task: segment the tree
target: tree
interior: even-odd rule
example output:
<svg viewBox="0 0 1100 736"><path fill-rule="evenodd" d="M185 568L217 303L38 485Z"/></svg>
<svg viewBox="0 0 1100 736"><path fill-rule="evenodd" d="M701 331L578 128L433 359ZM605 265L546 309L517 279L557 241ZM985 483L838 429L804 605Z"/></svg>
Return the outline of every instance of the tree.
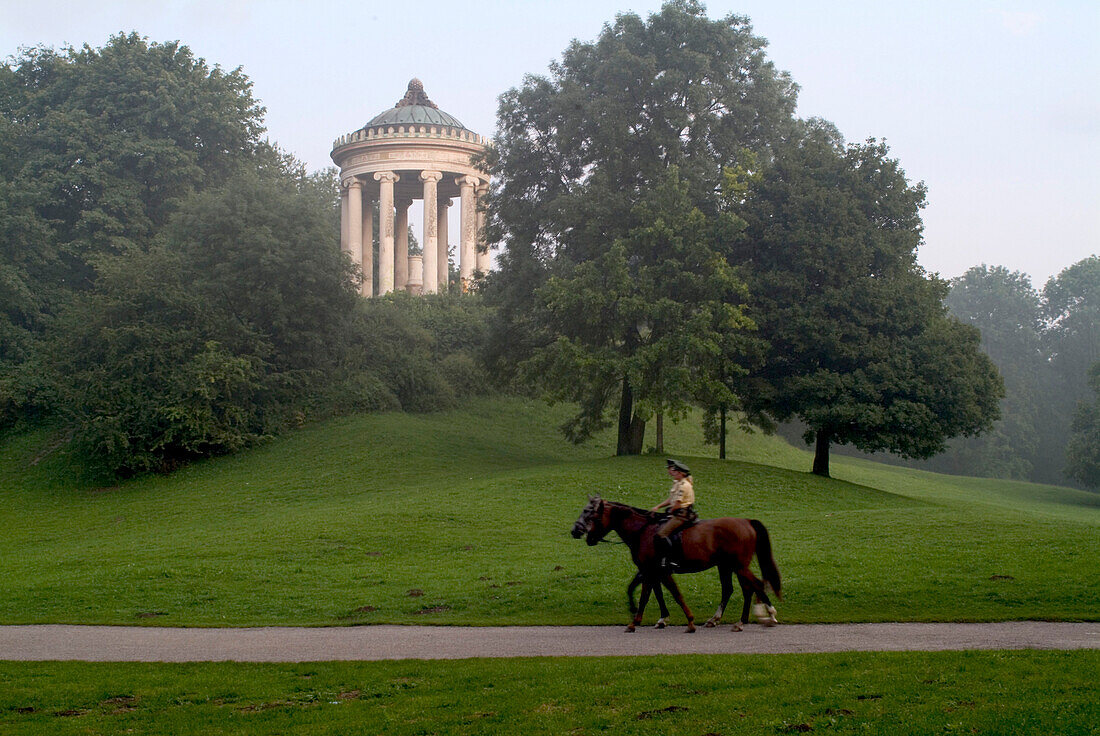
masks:
<svg viewBox="0 0 1100 736"><path fill-rule="evenodd" d="M1065 269L1047 282L1043 290L1048 326L1046 333L1053 362L1065 376L1077 386L1084 388L1089 369L1100 357L1100 256L1093 255Z"/></svg>
<svg viewBox="0 0 1100 736"><path fill-rule="evenodd" d="M227 73L193 57L189 49L176 43L152 44L135 34L113 36L103 49L69 48L60 53L41 48L31 49L0 75L0 103L11 147L5 149L3 168L25 222L23 230L47 236L56 271L44 275L73 289L94 279L88 256L147 247L152 236L163 226L179 201L193 191L224 182L244 163L269 150L261 140L263 108L251 97L251 82L238 70Z"/></svg>
<svg viewBox="0 0 1100 736"><path fill-rule="evenodd" d="M1066 467L1065 471L1068 476L1090 488L1100 488L1100 361L1092 366L1088 379L1090 387L1094 394L1093 401L1081 401L1074 414L1071 429L1071 433L1066 450Z"/></svg>
<svg viewBox="0 0 1100 736"><path fill-rule="evenodd" d="M294 414L306 410L318 387L334 378L345 360L349 322L356 304L352 265L339 251L331 221L332 203L310 183L254 173L237 175L224 186L195 195L183 203L149 252L101 257L96 265L100 276L94 289L77 296L63 312L51 341L50 362L74 436L74 447L88 465L121 474L170 469L193 458L235 451L292 423Z"/></svg>
<svg viewBox="0 0 1100 736"><path fill-rule="evenodd" d="M89 289L96 279L94 263L100 256L145 251L180 203L193 192L223 183L244 165L280 166L280 155L261 140L263 108L252 98L250 81L238 70L226 72L194 57L188 48L175 43L157 44L133 34L113 36L104 48L26 49L12 63L0 66L0 329L5 345L0 356L0 420L9 421L32 403L38 369L24 369L47 322L77 291Z"/></svg>
<svg viewBox="0 0 1100 736"><path fill-rule="evenodd" d="M620 15L591 43L573 42L547 78L531 76L501 97L498 137L491 162L495 184L488 203L490 239L504 242L500 272L486 287L486 296L500 311L494 339L498 367L532 376L537 365L540 384L552 398L576 400L582 408L566 432L580 440L606 421L604 411L617 404L620 453L640 452L647 418L656 412L681 410L692 392L720 393L719 386L683 369L681 351L708 351L746 325L737 312L740 287L723 260L721 231L737 225L730 217L720 217L719 199L724 171L779 138L791 121L796 87L766 59L763 39L754 36L746 19L734 16L711 22L696 1L669 2L645 21L633 14ZM688 320L682 331L671 329L672 318Z"/></svg>
<svg viewBox="0 0 1100 736"><path fill-rule="evenodd" d="M1049 385L1043 393L1049 409L1039 431L1040 455L1048 461L1037 468L1037 477L1048 482L1064 482L1063 470L1066 446L1071 430L1071 419L1079 402L1087 400L1091 394L1087 381L1090 369L1100 358L1100 256L1094 255L1070 266L1048 281L1043 290L1047 324L1044 336L1045 348L1050 359Z"/></svg>
<svg viewBox="0 0 1100 736"><path fill-rule="evenodd" d="M1006 397L1002 404L1002 417L990 432L980 437L953 441L944 455L933 460L929 467L946 472L994 477L1027 479L1037 463L1043 462L1038 452L1038 429L1046 415L1045 376L1048 366L1043 341L1044 321L1043 302L1027 275L999 266L990 267L983 264L972 268L952 281L947 303L949 310L957 319L980 330L982 346L1005 380Z"/></svg>
<svg viewBox="0 0 1100 736"><path fill-rule="evenodd" d="M828 476L831 444L850 444L863 451L890 451L906 457L927 457L942 450L947 437L976 434L997 418L997 403L1003 392L1001 380L987 357L978 350L979 332L948 317L943 302L947 289L944 281L926 276L916 262L925 187L909 184L897 161L888 158L886 145L875 141L846 146L832 125L813 120L787 145L780 147L739 208L749 224L746 237L738 241L732 257L745 266L752 298L749 312L770 347L763 365L743 383L746 407L781 422L798 416L809 428L805 439L815 443L814 473Z"/></svg>
<svg viewBox="0 0 1100 736"><path fill-rule="evenodd" d="M580 442L605 425L606 409L618 398L618 454L641 453L645 419L657 413L677 417L692 403L734 402L732 391L705 368L721 361L735 370L744 331L751 326L739 307L745 296L743 286L720 253L713 250L714 234L700 211L689 203L686 186L671 169L668 180L650 193L631 213L637 225L604 253L550 278L538 292L541 322L558 338L538 351L522 365L531 382L540 385L551 399L576 401L580 412L563 428L570 439Z"/></svg>

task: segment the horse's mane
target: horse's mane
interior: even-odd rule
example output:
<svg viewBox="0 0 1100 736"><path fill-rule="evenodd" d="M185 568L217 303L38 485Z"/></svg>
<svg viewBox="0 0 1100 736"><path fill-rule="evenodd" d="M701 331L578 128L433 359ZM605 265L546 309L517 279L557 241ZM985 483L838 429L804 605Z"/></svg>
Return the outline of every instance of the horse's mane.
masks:
<svg viewBox="0 0 1100 736"><path fill-rule="evenodd" d="M604 503L616 507L626 509L652 520L661 517L665 516L665 514L661 512L656 512L649 510L631 506L627 504L619 502L604 500Z"/></svg>

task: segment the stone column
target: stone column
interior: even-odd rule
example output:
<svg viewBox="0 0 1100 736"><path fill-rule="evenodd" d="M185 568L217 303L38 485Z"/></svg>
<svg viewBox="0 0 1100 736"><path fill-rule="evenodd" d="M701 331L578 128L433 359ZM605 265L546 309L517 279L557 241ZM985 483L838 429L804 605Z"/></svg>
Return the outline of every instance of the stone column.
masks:
<svg viewBox="0 0 1100 736"><path fill-rule="evenodd" d="M378 262L379 274L378 295L384 295L393 291L395 282L394 267L394 230L395 226L394 197L394 184L399 180L399 176L393 172L376 172L373 177L380 182L379 211L379 245Z"/></svg>
<svg viewBox="0 0 1100 736"><path fill-rule="evenodd" d="M406 289L411 295L419 295L423 294L423 280L424 274L423 255L411 255L408 260L409 270L409 277L407 282Z"/></svg>
<svg viewBox="0 0 1100 736"><path fill-rule="evenodd" d="M423 182L423 240L422 244L423 260L423 276L422 293L433 293L437 292L438 276L438 218L437 183L442 177L442 173L437 171L421 171L420 178Z"/></svg>
<svg viewBox="0 0 1100 736"><path fill-rule="evenodd" d="M373 210L373 200L366 196L363 201L362 232L362 267L364 279L361 289L361 295L368 297L373 296L374 279L373 275L374 267Z"/></svg>
<svg viewBox="0 0 1100 736"><path fill-rule="evenodd" d="M477 213L476 258L476 269L483 277L488 274L491 268L491 254L488 249L485 234L485 197L490 189L487 183L483 183L477 187L478 201Z"/></svg>
<svg viewBox="0 0 1100 736"><path fill-rule="evenodd" d="M471 176L456 177L456 183L460 188L461 203L460 248L460 289L463 294L473 286L473 275L476 264L476 211L475 188L479 182L477 177Z"/></svg>
<svg viewBox="0 0 1100 736"><path fill-rule="evenodd" d="M345 185L341 185L341 199L340 246L342 252L349 252L349 225L348 210L349 202L348 187Z"/></svg>
<svg viewBox="0 0 1100 736"><path fill-rule="evenodd" d="M395 290L405 290L407 285L409 272L408 261L409 257L408 248L408 210L412 203L412 199L404 199L397 202L397 206L395 225L395 266L394 270L395 276Z"/></svg>
<svg viewBox="0 0 1100 736"><path fill-rule="evenodd" d="M438 210L438 245L439 249L438 258L438 287L440 292L447 292L449 288L449 210L451 199L440 200Z"/></svg>
<svg viewBox="0 0 1100 736"><path fill-rule="evenodd" d="M357 265L362 266L362 188L363 184L360 180L353 178L348 185L348 209L347 214L348 236L348 251L352 259Z"/></svg>

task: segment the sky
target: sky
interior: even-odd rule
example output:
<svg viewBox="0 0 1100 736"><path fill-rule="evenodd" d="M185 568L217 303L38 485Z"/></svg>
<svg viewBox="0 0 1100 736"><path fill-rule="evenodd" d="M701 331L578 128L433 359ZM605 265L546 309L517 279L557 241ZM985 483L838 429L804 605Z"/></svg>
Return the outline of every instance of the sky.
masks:
<svg viewBox="0 0 1100 736"><path fill-rule="evenodd" d="M748 15L757 34L769 40L769 58L801 87L797 115L833 121L849 141L884 138L912 181L929 187L919 262L929 271L950 279L979 264L998 265L1030 275L1036 287L1077 261L1100 252L1100 0L713 0L705 3L709 16ZM9 61L23 46L103 46L113 33L134 31L156 42L180 41L210 64L243 71L252 81L254 94L266 107L268 137L314 170L333 165L329 156L334 138L359 128L402 98L411 77L420 78L431 100L477 133L495 134L498 95L522 84L525 75L545 75L572 40L592 41L617 14L633 12L644 17L660 8L661 0L419 0L415 2L295 0L0 0L0 56Z"/></svg>

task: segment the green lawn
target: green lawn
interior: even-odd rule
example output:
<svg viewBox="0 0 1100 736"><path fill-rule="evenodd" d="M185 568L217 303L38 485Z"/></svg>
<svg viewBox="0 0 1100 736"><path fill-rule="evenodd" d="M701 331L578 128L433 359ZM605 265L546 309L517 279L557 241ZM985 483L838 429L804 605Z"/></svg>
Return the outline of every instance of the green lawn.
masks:
<svg viewBox="0 0 1100 736"><path fill-rule="evenodd" d="M294 733L325 734L718 734L722 736L815 733L897 736L909 734L1053 734L1071 736L1096 735L1100 711L1096 690L1100 652L1022 652L876 653L753 656L749 655L580 659L568 658L259 665L221 663L184 665L57 663L0 663L0 734L43 735L139 733L266 735Z"/></svg>
<svg viewBox="0 0 1100 736"><path fill-rule="evenodd" d="M93 623L203 626L230 625L401 623L470 624L608 624L626 621L623 591L633 571L624 546L587 547L567 534L589 493L648 507L663 497L668 485L661 457L613 458L610 436L578 449L562 440L555 428L565 415L538 403L497 399L437 415L364 415L322 423L237 456L201 463L167 477L145 477L107 489L85 486L69 465L63 445L44 431L5 438L0 453L0 623ZM836 457L832 481L809 475L809 453L762 435L735 435L729 461L717 461L694 425L666 427L666 449L694 467L700 514L759 517L770 529L787 599L779 606L780 622L1003 620L1021 619L1100 620L1100 496L1061 488L944 476ZM719 588L713 572L682 578L688 600L700 617L711 615Z"/></svg>

